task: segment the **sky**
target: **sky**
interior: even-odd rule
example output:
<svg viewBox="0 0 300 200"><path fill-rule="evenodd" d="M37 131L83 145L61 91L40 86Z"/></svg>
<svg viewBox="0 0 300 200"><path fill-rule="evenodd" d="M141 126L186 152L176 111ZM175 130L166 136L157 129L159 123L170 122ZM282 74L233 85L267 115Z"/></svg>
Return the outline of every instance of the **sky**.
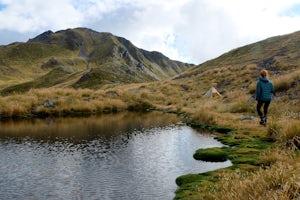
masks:
<svg viewBox="0 0 300 200"><path fill-rule="evenodd" d="M0 0L0 45L5 45L15 42L24 42L50 29L54 32L70 28L85 27L100 32L110 32L115 35L128 39L137 47L150 51L158 51L172 59L190 63L198 64L216 57L232 49L275 36L300 31L300 0L199 0L53 0L49 1L35 0Z"/></svg>

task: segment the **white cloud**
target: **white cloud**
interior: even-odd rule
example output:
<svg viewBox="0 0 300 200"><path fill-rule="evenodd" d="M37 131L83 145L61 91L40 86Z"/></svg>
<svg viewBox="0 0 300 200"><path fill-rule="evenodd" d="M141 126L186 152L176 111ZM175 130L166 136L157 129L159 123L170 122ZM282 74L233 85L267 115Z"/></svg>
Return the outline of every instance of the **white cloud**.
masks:
<svg viewBox="0 0 300 200"><path fill-rule="evenodd" d="M53 0L49 1L33 0L0 0L1 7L0 12L0 44L17 41L21 38L19 33L30 37L48 30L58 30L77 27L87 27L100 31L111 32L116 35L127 38L140 48L159 51L170 58L190 62L199 63L217 56L233 48L273 36L300 30L300 0L294 0L242 0L160 0ZM10 33L10 36L3 35ZM14 35L19 36L13 39Z"/></svg>
<svg viewBox="0 0 300 200"><path fill-rule="evenodd" d="M267 0L263 1L257 0L247 1L229 0L225 4L224 1L218 0L219 4L217 6L221 7L231 18L233 22L237 25L238 29L238 33L241 38L246 37L265 37L276 34L286 33L297 29L294 28L300 28L300 23L296 26L289 24L285 24L286 19L291 22L295 20L299 21L300 18L296 19L288 18L290 17L281 16L281 13L286 10L292 5L298 3L299 1L291 0L281 1Z"/></svg>
<svg viewBox="0 0 300 200"><path fill-rule="evenodd" d="M0 29L5 30L12 30L23 33L30 32L52 29L58 29L68 27L75 27L82 22L82 14L74 9L69 0L62 0L64 1L56 0L47 1L33 0L6 0L4 3L8 6L0 12Z"/></svg>

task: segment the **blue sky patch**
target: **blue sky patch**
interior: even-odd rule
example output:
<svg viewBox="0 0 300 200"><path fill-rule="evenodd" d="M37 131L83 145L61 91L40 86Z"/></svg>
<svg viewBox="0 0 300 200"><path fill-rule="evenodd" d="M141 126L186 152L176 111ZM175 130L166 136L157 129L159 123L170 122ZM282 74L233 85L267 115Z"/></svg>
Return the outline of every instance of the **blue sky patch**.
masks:
<svg viewBox="0 0 300 200"><path fill-rule="evenodd" d="M300 16L300 4L296 4L294 5L288 9L286 10L282 13L283 16L287 16L291 17Z"/></svg>
<svg viewBox="0 0 300 200"><path fill-rule="evenodd" d="M0 11L4 10L7 6L8 5L0 3Z"/></svg>

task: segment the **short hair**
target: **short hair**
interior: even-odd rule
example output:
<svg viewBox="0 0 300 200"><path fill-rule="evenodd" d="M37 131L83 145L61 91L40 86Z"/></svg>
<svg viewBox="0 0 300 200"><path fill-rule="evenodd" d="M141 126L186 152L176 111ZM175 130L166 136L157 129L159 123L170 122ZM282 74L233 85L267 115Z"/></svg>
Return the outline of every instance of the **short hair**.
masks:
<svg viewBox="0 0 300 200"><path fill-rule="evenodd" d="M260 75L265 78L266 77L268 77L268 71L264 69L265 70L261 70Z"/></svg>

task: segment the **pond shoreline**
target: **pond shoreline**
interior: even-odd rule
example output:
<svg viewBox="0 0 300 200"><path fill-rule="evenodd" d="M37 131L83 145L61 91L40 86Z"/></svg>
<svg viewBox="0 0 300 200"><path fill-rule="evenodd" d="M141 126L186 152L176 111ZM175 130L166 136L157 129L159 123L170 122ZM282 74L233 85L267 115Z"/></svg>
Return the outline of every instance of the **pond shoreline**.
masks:
<svg viewBox="0 0 300 200"><path fill-rule="evenodd" d="M12 119L13 120L23 119L27 119L42 118L40 119L51 117L82 117L99 115L104 114L120 113L125 112L140 112L159 111L165 113L173 113L178 114L177 112L161 110L152 107L147 104L142 103L132 106L128 106L127 108L107 107L97 110L85 110L68 109L70 110L65 109L59 110L54 107L45 107L42 109L38 111L33 109L34 110L24 112L8 113L9 114L0 113L0 121Z"/></svg>
<svg viewBox="0 0 300 200"><path fill-rule="evenodd" d="M212 125L199 124L195 123L187 123L193 127L210 130L217 133L216 139L227 147L200 149L193 154L194 159L199 160L213 162L222 162L229 159L233 165L225 168L197 174L188 174L180 176L176 179L176 183L179 187L176 192L175 200L188 198L193 199L198 199L201 193L201 200L206 194L210 194L211 190L217 182L221 180L224 175L234 173L237 169L242 172L253 172L257 170L261 167L271 166L271 163L263 159L262 153L270 150L275 144L271 138L266 136L254 136L249 133L235 130L228 128L224 128Z"/></svg>
<svg viewBox="0 0 300 200"><path fill-rule="evenodd" d="M181 117L186 125L198 129L208 131L213 133L217 133L216 139L229 147L227 148L221 148L209 149L212 151L221 151L221 154L226 155L226 158L232 162L232 166L223 169L197 174L189 174L180 176L176 179L176 183L179 187L175 193L176 195L173 199L183 199L187 196L197 194L193 188L199 185L203 187L219 180L218 174L221 172L230 173L237 169L249 171L257 170L261 165L268 165L268 163L263 163L257 156L258 152L268 151L274 142L267 138L256 138L250 134L237 131L229 127L220 127L216 125L201 124L191 121L189 114L185 113L168 110L161 110L142 106L135 109L120 110L116 109L110 109L99 111L89 112L76 111L58 112L49 108L47 112L40 112L21 115L3 116L0 115L0 121L16 120L41 119L51 117L57 118L74 117L82 117L93 116L126 112L135 112L139 113L148 112L158 112L171 114L175 114ZM190 155L197 159L197 151L194 155Z"/></svg>
<svg viewBox="0 0 300 200"><path fill-rule="evenodd" d="M177 188L175 181L176 177L186 173L196 173L230 166L230 162L216 164L199 162L193 159L192 154L197 148L224 146L212 137L206 134L201 134L193 128L186 126L178 116L161 112L135 113L123 113L98 116L70 118L59 118L37 119L5 122L1 124L0 153L2 157L1 166L3 167L0 190L6 199L17 199L21 196L26 198L29 194L38 199L43 198L45 194L52 194L56 197L66 199L74 195L74 191L79 192L86 198L100 196L113 198L123 194L122 199L172 199ZM52 186L63 184L63 191ZM30 180L38 180L39 184L34 186L35 182ZM85 186L91 184L87 190ZM14 190L20 188L19 192ZM22 167L19 163L23 163Z"/></svg>

